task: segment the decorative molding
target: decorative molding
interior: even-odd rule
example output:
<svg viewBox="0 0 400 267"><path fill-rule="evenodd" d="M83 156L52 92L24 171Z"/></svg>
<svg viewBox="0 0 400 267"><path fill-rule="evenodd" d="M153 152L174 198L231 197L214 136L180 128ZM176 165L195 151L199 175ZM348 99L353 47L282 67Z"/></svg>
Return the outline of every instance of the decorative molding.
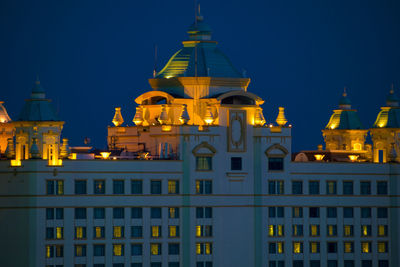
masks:
<svg viewBox="0 0 400 267"><path fill-rule="evenodd" d="M228 152L246 152L247 147L246 144L246 128L247 124L246 119L246 110L229 110L229 124L227 130ZM238 124L238 128L234 126Z"/></svg>

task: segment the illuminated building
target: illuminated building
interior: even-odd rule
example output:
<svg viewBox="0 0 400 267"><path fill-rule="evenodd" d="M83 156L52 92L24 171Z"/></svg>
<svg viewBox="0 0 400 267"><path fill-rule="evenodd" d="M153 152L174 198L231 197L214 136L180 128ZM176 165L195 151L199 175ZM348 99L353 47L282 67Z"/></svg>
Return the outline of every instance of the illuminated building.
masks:
<svg viewBox="0 0 400 267"><path fill-rule="evenodd" d="M0 257L4 266L64 266L163 267L261 266L278 267L323 266L334 267L399 266L398 256L400 235L398 230L399 214L399 166L395 157L397 146L384 156L395 140L389 138L399 127L392 123L398 107L391 101L388 110L383 107L372 132L374 145L368 147L364 140L369 130L363 129L345 94L323 133L327 145L315 151L303 151L292 156L291 145L291 127L281 107L274 123L270 115L265 119L262 110L263 99L246 90L251 80L242 76L212 40L210 29L200 16L189 29L189 40L149 82L153 90L136 97L136 113L124 117L134 121L135 127L124 122L123 111L117 107L107 137L109 151L92 151L86 147L68 147L66 138L60 143L63 122L56 116L38 81L18 120L12 122L14 138L9 139L7 151L0 162L0 191L1 197L0 222Z"/></svg>

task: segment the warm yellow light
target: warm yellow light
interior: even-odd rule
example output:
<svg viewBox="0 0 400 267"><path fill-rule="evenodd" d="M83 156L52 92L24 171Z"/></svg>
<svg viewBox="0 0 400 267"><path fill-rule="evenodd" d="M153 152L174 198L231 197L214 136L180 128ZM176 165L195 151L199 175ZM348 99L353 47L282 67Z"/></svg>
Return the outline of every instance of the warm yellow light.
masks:
<svg viewBox="0 0 400 267"><path fill-rule="evenodd" d="M270 236L274 236L274 225L269 225L268 228L268 235Z"/></svg>
<svg viewBox="0 0 400 267"><path fill-rule="evenodd" d="M100 152L100 154L103 160L104 159L106 159L104 160L109 159L109 157L111 153L112 152Z"/></svg>
<svg viewBox="0 0 400 267"><path fill-rule="evenodd" d="M201 227L202 226L198 225L196 227L196 237L201 237Z"/></svg>
<svg viewBox="0 0 400 267"><path fill-rule="evenodd" d="M284 235L283 230L283 225L277 225L277 236L283 236Z"/></svg>
<svg viewBox="0 0 400 267"><path fill-rule="evenodd" d="M76 238L78 239L82 239L83 237L83 227L76 227Z"/></svg>
<svg viewBox="0 0 400 267"><path fill-rule="evenodd" d="M354 162L358 159L359 155L348 155L349 159L353 162Z"/></svg>
<svg viewBox="0 0 400 267"><path fill-rule="evenodd" d="M152 226L151 229L151 234L152 232L151 236L156 238L160 237L160 233L159 228L161 227L157 226Z"/></svg>
<svg viewBox="0 0 400 267"><path fill-rule="evenodd" d="M169 236L172 237L176 237L177 235L177 226L169 226Z"/></svg>
<svg viewBox="0 0 400 267"><path fill-rule="evenodd" d="M114 226L113 230L113 234L114 238L121 238L122 236L122 227L120 226Z"/></svg>
<svg viewBox="0 0 400 267"><path fill-rule="evenodd" d="M368 242L362 242L361 245L362 249L362 253L370 253L370 243Z"/></svg>
<svg viewBox="0 0 400 267"><path fill-rule="evenodd" d="M345 225L344 228L344 235L347 236L351 236L352 235L351 230L351 226L349 225Z"/></svg>
<svg viewBox="0 0 400 267"><path fill-rule="evenodd" d="M201 245L203 244L199 243L196 243L196 254L200 255L201 253Z"/></svg>
<svg viewBox="0 0 400 267"><path fill-rule="evenodd" d="M336 124L332 124L330 127L330 129L334 129L338 126Z"/></svg>
<svg viewBox="0 0 400 267"><path fill-rule="evenodd" d="M368 236L368 234L369 236L368 229L367 225L362 225L362 235L364 236Z"/></svg>
<svg viewBox="0 0 400 267"><path fill-rule="evenodd" d="M386 230L384 225L379 225L378 228L378 236L386 236Z"/></svg>
<svg viewBox="0 0 400 267"><path fill-rule="evenodd" d="M169 208L169 212L170 218L176 218L176 208Z"/></svg>
<svg viewBox="0 0 400 267"><path fill-rule="evenodd" d="M159 244L151 244L151 255L159 255Z"/></svg>
<svg viewBox="0 0 400 267"><path fill-rule="evenodd" d="M196 192L197 194L200 193L200 181L196 181Z"/></svg>
<svg viewBox="0 0 400 267"><path fill-rule="evenodd" d="M56 239L63 239L63 227L56 227Z"/></svg>
<svg viewBox="0 0 400 267"><path fill-rule="evenodd" d="M205 254L209 254L207 255L211 254L211 243L205 243Z"/></svg>
<svg viewBox="0 0 400 267"><path fill-rule="evenodd" d="M172 130L172 126L170 125L162 125L162 128L161 128L163 132L168 132Z"/></svg>
<svg viewBox="0 0 400 267"><path fill-rule="evenodd" d="M294 242L293 245L293 251L296 255L297 254L301 253L301 243L299 242Z"/></svg>
<svg viewBox="0 0 400 267"><path fill-rule="evenodd" d="M77 153L71 153L69 157L67 157L71 160L76 160L77 158Z"/></svg>
<svg viewBox="0 0 400 267"><path fill-rule="evenodd" d="M11 160L11 164L10 162L11 166L21 166L21 161L19 160Z"/></svg>
<svg viewBox="0 0 400 267"><path fill-rule="evenodd" d="M353 247L352 242L345 242L344 245L344 252L347 253L352 253L353 251Z"/></svg>
<svg viewBox="0 0 400 267"><path fill-rule="evenodd" d="M210 118L207 118L203 120L207 123L205 124L209 124L208 125L212 124L212 123L214 120Z"/></svg>
<svg viewBox="0 0 400 267"><path fill-rule="evenodd" d="M55 159L49 159L48 163L50 167L51 166L62 166L62 159L57 159L53 158Z"/></svg>
<svg viewBox="0 0 400 267"><path fill-rule="evenodd" d="M122 244L114 244L113 246L113 250L114 256L122 256L123 252L122 254Z"/></svg>
<svg viewBox="0 0 400 267"><path fill-rule="evenodd" d="M277 242L277 251L280 255L281 254L285 251L284 250L283 242Z"/></svg>
<svg viewBox="0 0 400 267"><path fill-rule="evenodd" d="M48 245L46 247L46 258L50 258L52 256L51 253L51 247L52 246Z"/></svg>
<svg viewBox="0 0 400 267"><path fill-rule="evenodd" d="M101 227L95 227L95 238L102 238L102 234Z"/></svg>
<svg viewBox="0 0 400 267"><path fill-rule="evenodd" d="M318 253L318 243L316 242L311 242L311 253Z"/></svg>
<svg viewBox="0 0 400 267"><path fill-rule="evenodd" d="M328 235L330 236L334 236L334 229L333 225L328 225Z"/></svg>
<svg viewBox="0 0 400 267"><path fill-rule="evenodd" d="M386 247L387 243L385 242L378 242L378 251L379 253L383 253L387 252L387 248Z"/></svg>
<svg viewBox="0 0 400 267"><path fill-rule="evenodd" d="M315 154L314 156L317 161L322 161L325 156L326 155L319 154Z"/></svg>
<svg viewBox="0 0 400 267"><path fill-rule="evenodd" d="M313 236L317 236L318 234L318 229L317 225L311 225L311 235Z"/></svg>

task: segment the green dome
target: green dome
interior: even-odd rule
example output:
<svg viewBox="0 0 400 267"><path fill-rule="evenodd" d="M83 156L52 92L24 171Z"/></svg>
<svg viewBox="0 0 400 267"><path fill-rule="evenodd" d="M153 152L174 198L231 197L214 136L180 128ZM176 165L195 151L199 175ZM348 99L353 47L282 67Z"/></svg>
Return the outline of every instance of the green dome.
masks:
<svg viewBox="0 0 400 267"><path fill-rule="evenodd" d="M329 122L325 128L326 129L341 129L346 130L363 129L363 126L356 111L357 110L335 110L330 119Z"/></svg>
<svg viewBox="0 0 400 267"><path fill-rule="evenodd" d="M373 126L373 128L400 128L400 108L394 107L382 107Z"/></svg>
<svg viewBox="0 0 400 267"><path fill-rule="evenodd" d="M390 91L390 92L387 98L386 97L386 102L387 106L395 107L399 106L399 99L395 94L393 88Z"/></svg>
<svg viewBox="0 0 400 267"><path fill-rule="evenodd" d="M339 107L342 109L350 109L351 107L351 102L349 98L347 97L346 88L344 88L344 92L343 92L342 96L339 101Z"/></svg>

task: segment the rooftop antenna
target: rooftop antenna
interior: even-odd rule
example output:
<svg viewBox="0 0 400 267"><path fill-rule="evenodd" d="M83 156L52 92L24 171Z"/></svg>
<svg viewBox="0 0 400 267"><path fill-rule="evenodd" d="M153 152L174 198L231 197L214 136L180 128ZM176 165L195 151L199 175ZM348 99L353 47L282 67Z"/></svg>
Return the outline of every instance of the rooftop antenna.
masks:
<svg viewBox="0 0 400 267"><path fill-rule="evenodd" d="M155 44L154 47L154 65L153 74L153 78L155 78L157 71L156 72L157 68L157 44Z"/></svg>

